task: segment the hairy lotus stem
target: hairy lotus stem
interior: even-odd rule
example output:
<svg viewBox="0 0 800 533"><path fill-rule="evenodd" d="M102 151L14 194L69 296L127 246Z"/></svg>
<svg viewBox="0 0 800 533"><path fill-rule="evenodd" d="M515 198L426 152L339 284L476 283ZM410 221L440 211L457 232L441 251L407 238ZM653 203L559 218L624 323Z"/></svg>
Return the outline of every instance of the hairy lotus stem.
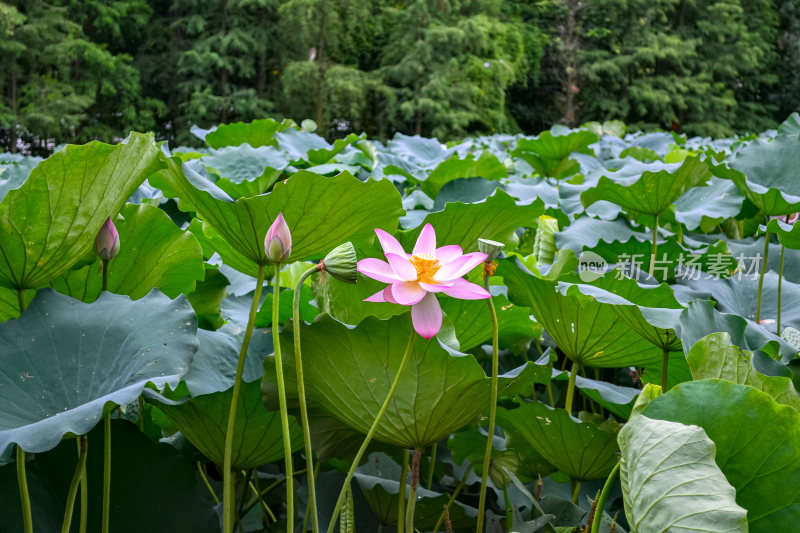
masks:
<svg viewBox="0 0 800 533"><path fill-rule="evenodd" d="M513 507L510 501L508 493L507 487L504 487L503 490L504 502L504 506L506 517L506 530L511 531L513 524Z"/></svg>
<svg viewBox="0 0 800 533"><path fill-rule="evenodd" d="M298 392L300 407L301 422L303 429L307 472L311 473L307 478L309 489L309 495L307 511L311 516L312 529L313 533L319 533L319 526L317 512L314 469L310 428L308 419L301 352L300 319L299 307L301 290L304 282L310 275L319 270L319 266L315 265L307 270L301 275L295 288L293 303L293 324L294 350Z"/></svg>
<svg viewBox="0 0 800 533"><path fill-rule="evenodd" d="M286 476L287 532L294 532L294 490L292 456L291 444L285 386L279 334L279 302L281 271L281 264L276 262L275 267L272 319L272 328L279 402L283 439Z"/></svg>
<svg viewBox="0 0 800 533"><path fill-rule="evenodd" d="M493 301L490 297L487 301L489 307L492 326L492 361L491 394L489 425L483 464L476 532L482 533L485 513L485 504L489 470L491 466L491 459L496 420L496 408L498 393L499 353L498 345L499 329L496 311ZM493 271L492 263L485 263L484 272L484 288L489 291L489 279Z"/></svg>
<svg viewBox="0 0 800 533"><path fill-rule="evenodd" d="M591 528L591 533L599 533L600 529L600 524L602 520L604 506L608 496L619 472L620 468L620 463L618 462L609 475L596 502L596 508L594 518Z"/></svg>
<svg viewBox="0 0 800 533"><path fill-rule="evenodd" d="M770 236L769 232L765 232L765 241L763 257L759 278L757 297L756 323L760 323L761 312L762 292L764 278L766 270L769 251L769 244Z"/></svg>
<svg viewBox="0 0 800 533"><path fill-rule="evenodd" d="M405 533L414 533L414 515L417 496L417 488L419 483L420 471L420 463L422 452L422 450L417 448L414 452L411 469L411 484L408 502L406 510L405 527ZM404 493L404 485L402 488Z"/></svg>
<svg viewBox="0 0 800 533"><path fill-rule="evenodd" d="M335 526L339 511L346 495L346 491L349 486L356 469L362 458L394 396L404 370L410 360L413 350L416 333L412 332L407 346L399 367L389 391L361 446L352 462L337 500L327 531L328 533L332 533Z"/></svg>
<svg viewBox="0 0 800 533"><path fill-rule="evenodd" d="M402 455L402 461L401 472L399 480L398 502L397 515L397 533L405 533L405 518L406 490L409 467L409 451L407 448L403 448Z"/></svg>
<svg viewBox="0 0 800 533"><path fill-rule="evenodd" d="M667 345L662 348L663 352L662 363L662 368L661 383L662 391L666 392L667 390L668 363L669 361L669 349Z"/></svg>
<svg viewBox="0 0 800 533"><path fill-rule="evenodd" d="M224 454L223 473L223 533L232 533L235 524L234 509L234 492L232 474L232 455L236 415L240 393L243 370L247 352L251 338L262 290L265 273L265 267L262 263L259 267L257 280L244 337L238 359L227 426Z"/></svg>
<svg viewBox="0 0 800 533"><path fill-rule="evenodd" d="M69 533L71 525L74 506L78 490L81 480L85 473L85 467L88 449L88 440L85 434L77 438L79 445L79 453L78 462L69 489L66 503L64 519L62 525L61 533Z"/></svg>

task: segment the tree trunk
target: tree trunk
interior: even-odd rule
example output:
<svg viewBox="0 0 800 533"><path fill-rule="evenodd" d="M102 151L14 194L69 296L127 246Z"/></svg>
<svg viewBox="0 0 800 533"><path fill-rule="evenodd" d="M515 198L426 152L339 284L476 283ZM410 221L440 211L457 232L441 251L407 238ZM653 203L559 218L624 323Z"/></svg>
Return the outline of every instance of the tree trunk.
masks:
<svg viewBox="0 0 800 533"><path fill-rule="evenodd" d="M17 87L16 65L14 61L10 70L9 91L9 102L13 117L13 122L11 127L10 148L10 153L16 153L18 150L17 145L18 141L17 130L16 132L18 118Z"/></svg>
<svg viewBox="0 0 800 533"><path fill-rule="evenodd" d="M566 25L563 29L562 40L564 51L565 76L563 89L565 93L565 102L564 115L563 119L568 126L574 125L576 118L576 96L579 91L578 82L578 53L580 46L579 36L577 30L577 23L576 19L579 6L578 0L568 0L566 4L568 12Z"/></svg>
<svg viewBox="0 0 800 533"><path fill-rule="evenodd" d="M223 66L221 74L221 90L222 102L220 116L220 122L224 124L228 122L229 116L228 87L228 72L227 68ZM223 39L227 32L227 18L228 14L227 7L227 0L223 0L222 5L222 20L221 31ZM224 50L222 50L222 55L224 56Z"/></svg>

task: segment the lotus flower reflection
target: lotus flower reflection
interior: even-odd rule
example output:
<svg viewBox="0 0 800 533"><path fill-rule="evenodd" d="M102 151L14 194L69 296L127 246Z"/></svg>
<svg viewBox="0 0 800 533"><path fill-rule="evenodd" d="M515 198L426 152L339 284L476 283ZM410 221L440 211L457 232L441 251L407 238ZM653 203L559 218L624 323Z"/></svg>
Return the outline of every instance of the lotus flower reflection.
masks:
<svg viewBox="0 0 800 533"><path fill-rule="evenodd" d="M442 310L434 293L441 292L452 297L462 299L482 299L491 297L485 289L462 278L465 274L487 259L487 255L479 252L464 254L459 245L448 245L437 248L435 232L431 224L426 224L419 236L411 254L407 254L395 238L383 230L375 230L388 262L373 258L364 259L358 262L358 272L381 282L390 283L388 287L364 300L370 302L386 302L412 306L411 312L414 330L428 340L437 334L442 325Z"/></svg>

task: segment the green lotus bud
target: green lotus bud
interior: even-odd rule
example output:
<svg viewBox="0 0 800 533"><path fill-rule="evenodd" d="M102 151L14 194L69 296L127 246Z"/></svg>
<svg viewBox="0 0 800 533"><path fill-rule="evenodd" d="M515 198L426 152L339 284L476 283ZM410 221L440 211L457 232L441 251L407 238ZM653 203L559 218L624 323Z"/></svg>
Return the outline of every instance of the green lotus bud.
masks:
<svg viewBox="0 0 800 533"><path fill-rule="evenodd" d="M118 233L111 219L107 218L106 222L102 226L97 235L94 242L94 250L96 255L105 261L112 259L118 255L120 248L120 241Z"/></svg>
<svg viewBox="0 0 800 533"><path fill-rule="evenodd" d="M505 244L494 241L486 239L478 238L478 247L479 251L487 255L486 262L490 262L497 258L497 257L502 251Z"/></svg>
<svg viewBox="0 0 800 533"><path fill-rule="evenodd" d="M283 217L282 213L280 213L269 229L265 239L265 251L267 259L273 263L282 263L290 256L292 243L291 234L289 229Z"/></svg>
<svg viewBox="0 0 800 533"><path fill-rule="evenodd" d="M357 282L357 258L355 250L351 242L347 242L338 246L326 255L322 261L320 267L320 271L327 272L335 278L343 282L353 284Z"/></svg>

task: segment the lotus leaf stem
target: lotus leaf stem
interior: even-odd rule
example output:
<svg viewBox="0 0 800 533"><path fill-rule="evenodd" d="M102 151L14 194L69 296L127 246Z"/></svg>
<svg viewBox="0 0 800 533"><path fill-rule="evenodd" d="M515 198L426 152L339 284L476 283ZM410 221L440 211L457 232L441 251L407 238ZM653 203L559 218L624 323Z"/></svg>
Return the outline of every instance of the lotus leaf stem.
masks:
<svg viewBox="0 0 800 533"><path fill-rule="evenodd" d="M511 532L513 525L513 507L510 500L508 493L507 487L503 487L504 504L506 519L506 530Z"/></svg>
<svg viewBox="0 0 800 533"><path fill-rule="evenodd" d="M17 292L18 304L20 311L20 315L22 314L26 307L24 292L24 288L18 288Z"/></svg>
<svg viewBox="0 0 800 533"><path fill-rule="evenodd" d="M433 529L433 533L438 533L439 528L443 520L444 520L445 514L456 498L465 484L467 480L472 469L471 464L466 470L462 478L454 490L448 502L444 507L444 509Z"/></svg>
<svg viewBox="0 0 800 533"><path fill-rule="evenodd" d="M405 447L402 452L402 463L399 483L397 517L397 533L405 533L405 517L406 489L409 467L409 450Z"/></svg>
<svg viewBox="0 0 800 533"><path fill-rule="evenodd" d="M104 417L104 460L103 483L103 495L101 533L108 533L110 524L110 503L111 481L111 420L109 411Z"/></svg>
<svg viewBox="0 0 800 533"><path fill-rule="evenodd" d="M268 517L274 522L277 522L277 518L263 499L262 494L254 483L250 481L249 485L254 494L256 499L248 504L247 511L253 508L252 507L258 503L260 503L265 514L265 518ZM242 515L246 515L246 511L244 511ZM259 476L255 476L256 481Z"/></svg>
<svg viewBox="0 0 800 533"><path fill-rule="evenodd" d="M362 458L394 396L404 370L408 363L413 352L414 343L417 333L412 331L409 341L399 367L385 400L381 407L351 465L336 503L334 509L327 531L328 533L332 533L338 517L339 510L346 495L346 491L349 486L356 469Z"/></svg>
<svg viewBox="0 0 800 533"><path fill-rule="evenodd" d="M490 313L492 328L492 366L490 411L488 433L483 462L476 533L483 533L486 495L488 480L488 475L491 465L491 459L496 420L496 409L498 394L499 352L499 327L496 309L493 301L491 297L487 301ZM489 269L484 268L484 288L489 291Z"/></svg>
<svg viewBox="0 0 800 533"><path fill-rule="evenodd" d="M265 267L262 263L259 267L255 291L243 340L238 359L228 420L224 453L223 476L223 533L232 533L235 524L234 511L234 497L231 466L232 462L233 443L236 415L240 393L243 370L247 352L251 338L262 290L265 272Z"/></svg>
<svg viewBox="0 0 800 533"><path fill-rule="evenodd" d="M276 378L278 387L279 403L283 438L286 478L287 532L294 532L294 489L293 476L292 453L288 415L279 332L279 310L281 267L281 263L275 263L275 270L272 317L272 328L276 370Z"/></svg>
<svg viewBox="0 0 800 533"><path fill-rule="evenodd" d="M649 267L649 276L653 277L654 273L656 260L657 256L657 239L658 235L659 217L656 213L653 228L652 246L650 266Z"/></svg>
<svg viewBox="0 0 800 533"><path fill-rule="evenodd" d="M304 516L303 527L302 531L306 532L308 529L309 513L309 509L310 505L307 505ZM319 474L321 463L317 462L314 467L313 474L313 479L315 486Z"/></svg>
<svg viewBox="0 0 800 533"><path fill-rule="evenodd" d="M286 477L284 476L275 481L257 493L260 499L267 493L285 481ZM243 515L246 515L258 502L258 500L254 500L245 505L243 512ZM299 470L293 473L296 475L300 475L306 472L305 470ZM277 521L270 510L270 514L273 516L273 520Z"/></svg>
<svg viewBox="0 0 800 533"><path fill-rule="evenodd" d="M620 469L620 462L617 462L608 477L596 502L596 507L593 521L591 527L591 533L599 533L603 514L603 509L608 496L613 486Z"/></svg>
<svg viewBox="0 0 800 533"><path fill-rule="evenodd" d="M204 483L216 504L219 505L219 499L211 486L209 481L200 461L197 461L197 468L200 475Z"/></svg>
<svg viewBox="0 0 800 533"><path fill-rule="evenodd" d="M783 270L784 266L785 246L781 243L781 248L779 270L778 288L777 301L777 316L776 325L777 335L781 335L781 318L782 296L782 292Z"/></svg>
<svg viewBox="0 0 800 533"><path fill-rule="evenodd" d="M108 269L109 259L102 259L102 291L105 292L108 290Z"/></svg>
<svg viewBox="0 0 800 533"><path fill-rule="evenodd" d="M764 278L766 270L768 257L770 236L769 232L765 232L765 241L763 257L761 267L758 284L757 303L756 317L755 319L756 323L760 323L761 312L762 292Z"/></svg>
<svg viewBox="0 0 800 533"><path fill-rule="evenodd" d="M88 440L85 434L77 438L79 445L79 454L77 466L70 484L66 504L64 518L61 529L62 533L69 533L71 525L75 501L81 480L84 475L88 448Z"/></svg>
<svg viewBox="0 0 800 533"><path fill-rule="evenodd" d="M414 533L414 515L417 496L417 489L419 484L420 470L420 463L422 452L420 448L415 449L411 469L411 484L406 512L405 525L405 533Z"/></svg>
<svg viewBox="0 0 800 533"><path fill-rule="evenodd" d="M307 410L301 350L300 328L301 324L299 311L301 290L304 282L308 277L320 269L315 265L304 272L300 277L295 288L293 303L293 322L294 352L301 420L303 431L307 472L314 472L312 447ZM313 533L319 533L319 524L316 501L315 478L313 474L307 476L309 491L308 504L306 510L307 516L310 512Z"/></svg>
<svg viewBox="0 0 800 533"><path fill-rule="evenodd" d="M571 499L572 503L577 505L581 487L581 482L573 479L571 481L572 496Z"/></svg>
<svg viewBox="0 0 800 533"><path fill-rule="evenodd" d="M426 486L427 490L431 490L434 474L434 469L436 461L437 451L438 442L432 445L430 459L429 467L427 473L427 477Z"/></svg>
<svg viewBox="0 0 800 533"><path fill-rule="evenodd" d="M88 518L88 478L84 467L81 478L81 497L80 514L79 533L86 533ZM79 438L76 442L77 443L79 454L81 449L81 442Z"/></svg>
<svg viewBox="0 0 800 533"><path fill-rule="evenodd" d="M17 444L16 455L18 484L21 502L23 523L24 525L24 533L33 533L32 514L27 481L26 468L26 452Z"/></svg>
<svg viewBox="0 0 800 533"><path fill-rule="evenodd" d="M667 378L668 374L669 352L669 347L665 345L662 348L663 352L662 361L661 386L663 392L667 392Z"/></svg>
<svg viewBox="0 0 800 533"><path fill-rule="evenodd" d="M567 413L571 415L572 411L575 388L575 386L579 364L574 360L573 362L570 373L565 404L565 409Z"/></svg>

